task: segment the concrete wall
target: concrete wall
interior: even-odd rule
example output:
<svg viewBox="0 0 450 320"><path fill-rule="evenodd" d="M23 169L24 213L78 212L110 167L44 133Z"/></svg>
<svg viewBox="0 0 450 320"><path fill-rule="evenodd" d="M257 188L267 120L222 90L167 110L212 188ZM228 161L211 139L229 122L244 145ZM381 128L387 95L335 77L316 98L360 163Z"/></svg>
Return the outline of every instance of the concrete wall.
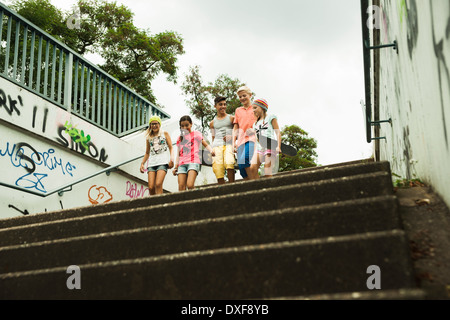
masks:
<svg viewBox="0 0 450 320"><path fill-rule="evenodd" d="M127 160L145 153L145 132L136 133L120 139L88 122L60 108L7 80L0 78L0 181L42 193L48 193L66 184ZM109 175L102 174L74 186L72 190L60 196L57 193L44 198L5 187L0 185L0 218L19 216L26 212L30 214L128 199L149 196L147 185L147 175L140 173L139 169L142 158L120 167L120 171L113 172ZM215 182L210 168L204 167L196 182L197 185L206 184ZM168 192L178 191L177 178L170 173L167 176L164 187ZM179 133L178 120L162 123L175 139Z"/></svg>
<svg viewBox="0 0 450 320"><path fill-rule="evenodd" d="M379 136L385 136L386 140L380 140L380 160L390 160L394 180L402 178L409 179L419 179L431 185L436 192L450 205L450 43L450 0L380 0L379 4L383 13L380 32L380 40L383 45L397 40L399 48L398 53L390 48L378 50L380 55L378 84L379 88L379 102L380 120L392 119L392 125L382 123Z"/></svg>

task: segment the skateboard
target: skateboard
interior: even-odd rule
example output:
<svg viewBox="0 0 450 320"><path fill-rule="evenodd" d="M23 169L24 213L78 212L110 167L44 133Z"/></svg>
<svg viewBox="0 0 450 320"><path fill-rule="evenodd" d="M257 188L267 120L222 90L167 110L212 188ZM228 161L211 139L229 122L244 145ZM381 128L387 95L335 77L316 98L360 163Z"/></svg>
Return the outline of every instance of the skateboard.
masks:
<svg viewBox="0 0 450 320"><path fill-rule="evenodd" d="M257 137L260 144L265 148L275 150L278 144L277 140L272 139L268 137L258 134L257 133ZM292 157L297 155L297 150L295 147L282 143L281 144L281 153Z"/></svg>

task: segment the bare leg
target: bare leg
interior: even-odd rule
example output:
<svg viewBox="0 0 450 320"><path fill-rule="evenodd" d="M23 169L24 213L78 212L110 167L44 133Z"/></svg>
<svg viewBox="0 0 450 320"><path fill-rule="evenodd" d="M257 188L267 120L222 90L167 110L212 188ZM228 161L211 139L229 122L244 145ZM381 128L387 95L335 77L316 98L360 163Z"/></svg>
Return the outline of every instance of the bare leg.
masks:
<svg viewBox="0 0 450 320"><path fill-rule="evenodd" d="M148 183L149 191L150 195L154 195L156 194L155 189L155 182L156 172L152 171L148 171Z"/></svg>
<svg viewBox="0 0 450 320"><path fill-rule="evenodd" d="M187 174L178 174L178 181L179 191L184 191L186 190Z"/></svg>
<svg viewBox="0 0 450 320"><path fill-rule="evenodd" d="M227 175L229 184L230 183L235 182L235 170L233 169L227 169Z"/></svg>
<svg viewBox="0 0 450 320"><path fill-rule="evenodd" d="M162 170L158 170L156 175L155 186L155 193L158 194L162 194L163 192L163 183L166 175L166 171Z"/></svg>
<svg viewBox="0 0 450 320"><path fill-rule="evenodd" d="M187 178L187 182L186 184L188 189L190 190L194 189L195 185L195 181L198 174L197 171L193 170L189 170L188 173Z"/></svg>

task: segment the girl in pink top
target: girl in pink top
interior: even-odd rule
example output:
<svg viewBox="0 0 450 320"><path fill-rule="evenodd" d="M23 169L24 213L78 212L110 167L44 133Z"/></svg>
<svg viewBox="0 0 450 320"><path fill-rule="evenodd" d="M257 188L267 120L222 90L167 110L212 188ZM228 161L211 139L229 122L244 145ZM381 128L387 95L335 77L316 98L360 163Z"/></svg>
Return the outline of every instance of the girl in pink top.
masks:
<svg viewBox="0 0 450 320"><path fill-rule="evenodd" d="M181 134L177 141L178 152L175 166L173 170L173 174L178 176L179 191L185 191L186 188L190 190L194 189L196 178L200 170L202 161L200 157L200 153L202 149L201 144L210 152L213 157L215 155L213 150L203 138L203 135L198 131L192 131L192 119L188 116L182 116L179 122L181 131Z"/></svg>

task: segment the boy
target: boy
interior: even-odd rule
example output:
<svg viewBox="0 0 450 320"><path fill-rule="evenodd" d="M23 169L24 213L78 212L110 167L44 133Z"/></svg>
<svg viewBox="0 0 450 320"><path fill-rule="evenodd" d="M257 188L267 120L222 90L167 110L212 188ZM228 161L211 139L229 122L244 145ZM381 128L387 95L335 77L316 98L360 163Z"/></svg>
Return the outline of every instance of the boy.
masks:
<svg viewBox="0 0 450 320"><path fill-rule="evenodd" d="M225 97L217 96L214 101L217 112L216 116L210 124L210 128L213 140L212 147L215 153L212 166L214 173L220 185L225 183L224 175L226 169L228 180L230 183L235 181L235 164L234 151L231 139L232 135L234 117L226 113L227 103Z"/></svg>
<svg viewBox="0 0 450 320"><path fill-rule="evenodd" d="M237 108L235 112L234 124L232 141L237 153L237 160L241 176L246 180L259 179L258 169L257 167L255 155L255 148L256 138L253 132L252 127L256 120L255 116L253 112L252 103L251 99L253 94L251 90L248 87L244 86L238 89L237 94L242 105L242 107Z"/></svg>

